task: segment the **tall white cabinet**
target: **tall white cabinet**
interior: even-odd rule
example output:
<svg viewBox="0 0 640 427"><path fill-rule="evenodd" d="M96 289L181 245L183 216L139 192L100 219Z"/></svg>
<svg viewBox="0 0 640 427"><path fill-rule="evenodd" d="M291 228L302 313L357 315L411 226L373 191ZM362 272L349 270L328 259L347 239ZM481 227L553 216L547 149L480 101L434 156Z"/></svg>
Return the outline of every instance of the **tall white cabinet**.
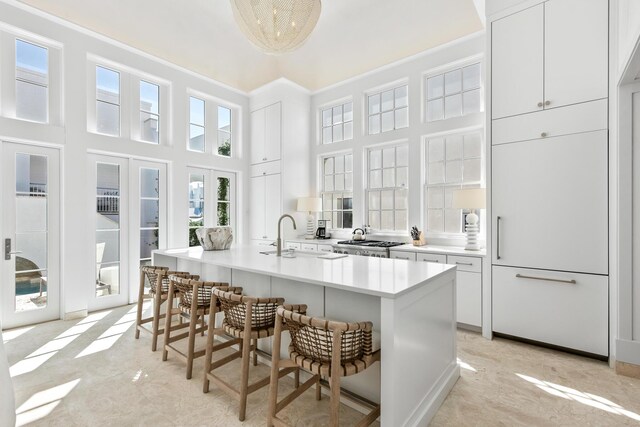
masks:
<svg viewBox="0 0 640 427"><path fill-rule="evenodd" d="M277 237L277 223L280 216L285 213L293 215L298 224L298 230L294 230L290 222L284 222L283 237L292 238L303 233L305 214L296 212L296 198L309 196L309 113L310 95L289 82L277 81L260 89L252 94L251 101L250 130L251 128L249 158L251 163L249 181L249 205L247 211L250 227L250 238L252 243L262 245L272 243Z"/></svg>
<svg viewBox="0 0 640 427"><path fill-rule="evenodd" d="M520 10L511 9L490 17L490 78L491 194L492 328L494 332L604 357L608 356L608 109L608 0L548 0Z"/></svg>

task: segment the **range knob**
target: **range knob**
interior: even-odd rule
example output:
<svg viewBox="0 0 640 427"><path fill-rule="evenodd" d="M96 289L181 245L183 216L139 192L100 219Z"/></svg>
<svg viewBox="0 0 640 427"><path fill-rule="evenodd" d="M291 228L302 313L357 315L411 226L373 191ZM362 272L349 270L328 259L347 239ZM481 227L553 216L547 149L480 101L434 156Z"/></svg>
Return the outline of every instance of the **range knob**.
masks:
<svg viewBox="0 0 640 427"><path fill-rule="evenodd" d="M363 255L360 250L356 250L355 255Z"/></svg>

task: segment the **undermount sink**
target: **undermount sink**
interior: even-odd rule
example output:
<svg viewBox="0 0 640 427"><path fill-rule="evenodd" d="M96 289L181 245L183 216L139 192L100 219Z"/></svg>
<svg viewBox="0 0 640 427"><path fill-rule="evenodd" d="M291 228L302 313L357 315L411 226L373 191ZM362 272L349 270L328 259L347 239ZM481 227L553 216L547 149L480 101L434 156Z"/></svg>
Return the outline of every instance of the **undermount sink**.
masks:
<svg viewBox="0 0 640 427"><path fill-rule="evenodd" d="M295 258L299 256L308 257L317 257L323 254L317 251L294 250L288 249L282 251L281 258ZM278 250L269 250L267 251L260 251L259 254L270 255L276 255Z"/></svg>

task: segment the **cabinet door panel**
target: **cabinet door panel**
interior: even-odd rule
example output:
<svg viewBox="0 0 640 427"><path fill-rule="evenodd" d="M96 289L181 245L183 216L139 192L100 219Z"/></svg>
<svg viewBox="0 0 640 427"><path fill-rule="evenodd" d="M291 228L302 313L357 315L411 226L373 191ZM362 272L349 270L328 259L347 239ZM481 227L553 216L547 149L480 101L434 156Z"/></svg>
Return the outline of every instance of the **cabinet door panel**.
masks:
<svg viewBox="0 0 640 427"><path fill-rule="evenodd" d="M479 327L481 326L481 322L482 300L481 296L482 286L482 275L478 273L462 271L458 270L456 277L456 293L457 315L457 322Z"/></svg>
<svg viewBox="0 0 640 427"><path fill-rule="evenodd" d="M552 0L545 3L545 101L550 103L545 109L608 97L608 0Z"/></svg>
<svg viewBox="0 0 640 427"><path fill-rule="evenodd" d="M254 164L262 162L264 157L265 137L265 108L251 112L251 163Z"/></svg>
<svg viewBox="0 0 640 427"><path fill-rule="evenodd" d="M608 355L608 278L605 276L545 271L493 266L492 328L497 332L547 343L600 355ZM542 279L551 279L563 281L551 281Z"/></svg>
<svg viewBox="0 0 640 427"><path fill-rule="evenodd" d="M492 115L493 119L531 112L543 109L537 105L543 101L543 61L544 57L543 44L543 5L541 4L530 8L496 21L492 22L492 68L491 72L492 96Z"/></svg>
<svg viewBox="0 0 640 427"><path fill-rule="evenodd" d="M265 226L265 177L260 176L258 177L252 177L250 180L250 230L251 239L266 239Z"/></svg>
<svg viewBox="0 0 640 427"><path fill-rule="evenodd" d="M494 225L493 240L493 263L502 265L604 274L608 273L608 214L607 131L593 132L500 145L492 147L492 220ZM497 215L501 218L497 227Z"/></svg>
<svg viewBox="0 0 640 427"><path fill-rule="evenodd" d="M265 234L268 239L277 239L277 226L278 220L282 213L281 184L281 174L275 174L273 175L268 175L264 177L265 183L265 203L263 211L264 211L265 225Z"/></svg>
<svg viewBox="0 0 640 427"><path fill-rule="evenodd" d="M264 155L262 161L271 161L281 159L281 103L277 103L265 108L265 119L266 127L265 132Z"/></svg>

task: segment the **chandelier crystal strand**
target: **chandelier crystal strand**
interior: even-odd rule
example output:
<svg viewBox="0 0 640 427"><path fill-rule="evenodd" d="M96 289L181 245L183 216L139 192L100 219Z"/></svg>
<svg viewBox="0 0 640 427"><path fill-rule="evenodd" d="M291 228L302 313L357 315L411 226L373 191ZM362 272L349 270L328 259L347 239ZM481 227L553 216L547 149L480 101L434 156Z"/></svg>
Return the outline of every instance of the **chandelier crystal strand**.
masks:
<svg viewBox="0 0 640 427"><path fill-rule="evenodd" d="M320 15L321 7L321 0L230 0L235 19L241 30L249 40L261 50L267 53L276 54L289 52L294 50L302 44L309 36L315 27Z"/></svg>

